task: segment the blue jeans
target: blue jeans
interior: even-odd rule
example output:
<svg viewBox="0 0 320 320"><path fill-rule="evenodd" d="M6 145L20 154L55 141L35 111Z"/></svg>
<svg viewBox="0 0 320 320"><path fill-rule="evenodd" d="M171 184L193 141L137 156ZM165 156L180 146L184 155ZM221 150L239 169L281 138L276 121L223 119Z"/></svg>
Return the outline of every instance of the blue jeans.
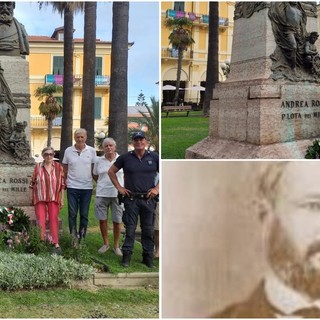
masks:
<svg viewBox="0 0 320 320"><path fill-rule="evenodd" d="M80 238L84 238L86 234L88 223L88 217L89 209L92 193L92 189L79 189L67 188L68 212L69 230L71 234L75 236ZM79 231L77 231L77 217L78 209L80 212L80 222Z"/></svg>

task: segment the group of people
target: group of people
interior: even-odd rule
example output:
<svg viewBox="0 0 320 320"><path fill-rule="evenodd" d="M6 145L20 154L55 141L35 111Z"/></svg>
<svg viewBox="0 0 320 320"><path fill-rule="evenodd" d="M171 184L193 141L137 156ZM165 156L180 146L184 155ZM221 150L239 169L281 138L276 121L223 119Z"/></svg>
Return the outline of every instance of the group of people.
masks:
<svg viewBox="0 0 320 320"><path fill-rule="evenodd" d="M132 144L135 149L120 156L116 151L116 141L112 138L104 139L103 144L104 156L96 157L96 150L86 144L87 134L85 129L80 128L75 131L74 136L75 144L66 149L63 157L62 164L54 161L54 150L51 146L44 148L42 152L43 161L36 164L30 185L37 222L41 229L41 237L44 241L46 234L46 221L48 216L51 240L57 253L61 253L58 234L58 216L64 202L64 190L67 189L68 215L69 229L72 245L77 246L85 237L87 232L89 208L93 190L93 180L96 181L95 215L99 222L103 243L98 252L105 253L110 247L109 243L107 222L109 207L112 214L114 242L113 252L122 258L121 264L125 267L129 266L134 246L135 234L139 216L141 227L141 240L143 251L143 263L150 268L153 268L153 259L159 257L159 211L157 206L159 191L159 157L157 153L147 150L147 141L143 131L138 131L132 135ZM122 248L120 244L122 221L125 227L125 236ZM80 217L78 228L77 223L78 211Z"/></svg>

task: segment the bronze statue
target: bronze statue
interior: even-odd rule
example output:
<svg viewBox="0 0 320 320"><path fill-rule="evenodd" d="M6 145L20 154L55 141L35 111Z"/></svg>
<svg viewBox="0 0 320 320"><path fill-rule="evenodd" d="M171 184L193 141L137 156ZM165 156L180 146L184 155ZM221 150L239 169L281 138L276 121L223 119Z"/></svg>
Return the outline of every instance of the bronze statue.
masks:
<svg viewBox="0 0 320 320"><path fill-rule="evenodd" d="M269 7L269 3L267 2L236 2L235 5L234 20L236 20L240 18L250 18L254 13Z"/></svg>
<svg viewBox="0 0 320 320"><path fill-rule="evenodd" d="M24 26L20 23L13 17L13 13L15 6L15 2L0 2L0 55L14 56L25 55L29 55L29 48L28 37L26 32Z"/></svg>
<svg viewBox="0 0 320 320"><path fill-rule="evenodd" d="M15 118L13 114L12 109L8 103L6 101L6 95L4 92L0 93L0 150L4 151L5 153L9 152L11 148L10 149L9 139L11 135L11 133L15 125Z"/></svg>
<svg viewBox="0 0 320 320"><path fill-rule="evenodd" d="M279 61L280 60L282 64L289 66L291 69L292 73L296 75L297 67L303 66L305 49L305 40L307 37L306 25L307 21L307 16L300 2L272 2L268 14L272 24L272 28L276 43L279 50L275 52L273 58Z"/></svg>
<svg viewBox="0 0 320 320"><path fill-rule="evenodd" d="M316 46L315 43L317 40L319 36L320 35L316 32L311 32L305 44L305 64L307 68L311 68L315 56L318 55L318 51Z"/></svg>

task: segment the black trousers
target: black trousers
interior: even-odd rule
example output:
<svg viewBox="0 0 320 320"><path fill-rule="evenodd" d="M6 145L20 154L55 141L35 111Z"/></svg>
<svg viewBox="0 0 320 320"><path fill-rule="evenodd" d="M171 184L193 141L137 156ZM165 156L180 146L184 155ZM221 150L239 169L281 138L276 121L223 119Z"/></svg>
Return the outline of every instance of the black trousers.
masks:
<svg viewBox="0 0 320 320"><path fill-rule="evenodd" d="M154 199L147 200L143 199L136 199L124 198L124 204L125 210L123 214L123 221L126 230L124 243L121 250L131 253L133 252L135 237L135 233L137 225L138 218L140 215L141 235L141 240L143 251L143 255L148 255L153 257L154 247L153 233L154 231L154 222L156 202Z"/></svg>

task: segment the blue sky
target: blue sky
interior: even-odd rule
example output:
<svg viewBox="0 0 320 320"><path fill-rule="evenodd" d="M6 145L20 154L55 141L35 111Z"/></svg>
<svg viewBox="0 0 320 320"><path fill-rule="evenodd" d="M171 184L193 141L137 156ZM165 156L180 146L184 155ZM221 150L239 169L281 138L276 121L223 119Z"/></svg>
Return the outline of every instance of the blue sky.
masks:
<svg viewBox="0 0 320 320"><path fill-rule="evenodd" d="M138 94L142 91L146 97L146 101L150 104L150 97L154 96L159 99L159 85L155 83L159 81L159 3L157 2L134 2L130 1L129 10L129 42L135 42L129 51L128 69L128 105L134 105L137 100ZM63 18L57 13L52 11L51 5L45 6L39 11L37 2L27 2L17 1L14 15L25 27L28 35L38 35L51 36L55 28L63 26ZM98 2L97 13L97 38L104 41L112 41L112 2ZM83 38L83 15L79 13L75 15L74 26L75 30L74 38Z"/></svg>

